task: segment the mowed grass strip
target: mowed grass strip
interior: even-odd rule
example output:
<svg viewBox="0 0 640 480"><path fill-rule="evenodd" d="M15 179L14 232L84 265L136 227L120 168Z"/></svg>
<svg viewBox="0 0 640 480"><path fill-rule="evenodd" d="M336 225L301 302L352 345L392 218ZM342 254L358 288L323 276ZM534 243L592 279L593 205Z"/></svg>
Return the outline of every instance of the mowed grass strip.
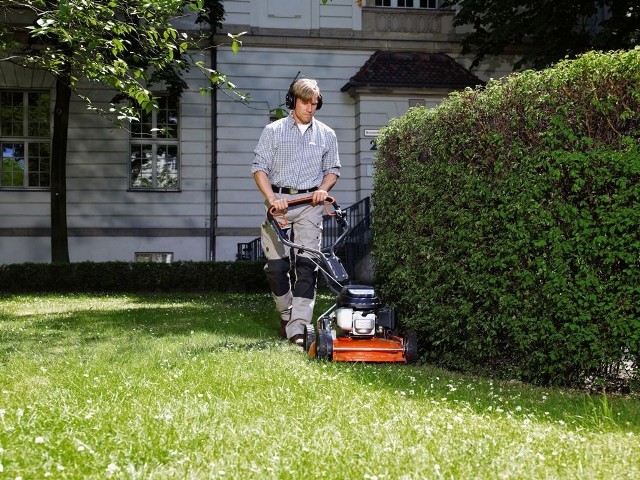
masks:
<svg viewBox="0 0 640 480"><path fill-rule="evenodd" d="M640 478L640 400L635 397L606 397L463 376L425 366L348 364L310 361L299 348L277 339L277 322L269 295L208 295L0 296L0 479L64 478L191 479L209 478L446 479ZM317 311L329 306L333 298L321 295Z"/></svg>

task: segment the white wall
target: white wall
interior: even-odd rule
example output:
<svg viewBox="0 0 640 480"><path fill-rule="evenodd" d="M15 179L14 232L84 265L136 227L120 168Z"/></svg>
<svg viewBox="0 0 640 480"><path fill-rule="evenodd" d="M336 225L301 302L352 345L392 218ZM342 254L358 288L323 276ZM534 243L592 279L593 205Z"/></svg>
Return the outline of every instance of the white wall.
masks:
<svg viewBox="0 0 640 480"><path fill-rule="evenodd" d="M225 12L225 23L231 25L243 25L264 28L279 28L291 30L306 30L322 28L340 28L356 30L360 30L362 25L361 10L354 0L333 0L324 4L319 0L226 0L224 4Z"/></svg>

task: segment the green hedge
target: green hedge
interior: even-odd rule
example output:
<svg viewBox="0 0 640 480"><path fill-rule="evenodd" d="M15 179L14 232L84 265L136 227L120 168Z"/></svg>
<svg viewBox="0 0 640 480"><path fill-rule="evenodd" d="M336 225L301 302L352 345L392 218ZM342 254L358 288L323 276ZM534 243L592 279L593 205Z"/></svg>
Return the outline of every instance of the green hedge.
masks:
<svg viewBox="0 0 640 480"><path fill-rule="evenodd" d="M65 264L41 264L33 263L0 265L0 292L10 293L31 292L226 292L268 292L269 290L263 268L265 262L190 262L154 263L102 262L104 263L81 262Z"/></svg>
<svg viewBox="0 0 640 480"><path fill-rule="evenodd" d="M465 371L491 370L495 374L546 384L583 385L586 378L605 381L608 367L626 359L638 366L640 333L640 48L629 52L591 53L540 72L528 71L490 82L485 88L452 94L436 109L415 108L386 127L379 138L374 183L374 247L376 281L384 298L397 306L403 321L417 330L425 360Z"/></svg>

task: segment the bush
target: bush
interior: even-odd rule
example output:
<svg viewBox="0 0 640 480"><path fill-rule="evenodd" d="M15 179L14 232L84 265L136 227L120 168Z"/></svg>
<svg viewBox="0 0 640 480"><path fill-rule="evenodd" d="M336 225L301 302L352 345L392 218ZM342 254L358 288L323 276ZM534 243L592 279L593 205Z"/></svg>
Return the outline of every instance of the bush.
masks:
<svg viewBox="0 0 640 480"><path fill-rule="evenodd" d="M194 262L148 263L110 262L99 263L85 262L64 264L39 264L33 263L0 265L0 292L12 293L27 292L229 292L269 292L263 268L265 262Z"/></svg>
<svg viewBox="0 0 640 480"><path fill-rule="evenodd" d="M403 321L418 330L425 360L467 371L490 370L497 374L545 384L582 385L586 377L595 378L626 355L637 366L640 349L640 268L638 219L640 211L640 48L629 52L591 53L540 72L528 71L490 82L485 88L453 94L437 109L414 108L384 129L379 139L374 190L374 249L377 282L383 297L397 306Z"/></svg>

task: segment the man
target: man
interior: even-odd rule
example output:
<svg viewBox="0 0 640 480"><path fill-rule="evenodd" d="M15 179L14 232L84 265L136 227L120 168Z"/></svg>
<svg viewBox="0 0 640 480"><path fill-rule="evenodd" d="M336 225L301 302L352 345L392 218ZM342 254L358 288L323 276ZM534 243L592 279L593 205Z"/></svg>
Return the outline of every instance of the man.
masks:
<svg viewBox="0 0 640 480"><path fill-rule="evenodd" d="M264 128L254 152L255 158L251 170L259 190L265 198L265 207L284 212L296 243L312 249L319 249L321 245L323 202L341 174L336 134L331 128L314 118L315 112L322 107L322 98L317 82L311 79L300 79L293 82L286 97L287 106L291 111L288 117L275 121ZM317 267L306 252L295 252L295 283L292 288L289 274L290 268L290 249L279 241L272 227L266 220L261 227L261 238L263 250L267 259L265 271L280 319L280 335L301 346L304 338L304 326L312 321L317 281ZM288 200L309 196L313 197L312 203L288 208Z"/></svg>

